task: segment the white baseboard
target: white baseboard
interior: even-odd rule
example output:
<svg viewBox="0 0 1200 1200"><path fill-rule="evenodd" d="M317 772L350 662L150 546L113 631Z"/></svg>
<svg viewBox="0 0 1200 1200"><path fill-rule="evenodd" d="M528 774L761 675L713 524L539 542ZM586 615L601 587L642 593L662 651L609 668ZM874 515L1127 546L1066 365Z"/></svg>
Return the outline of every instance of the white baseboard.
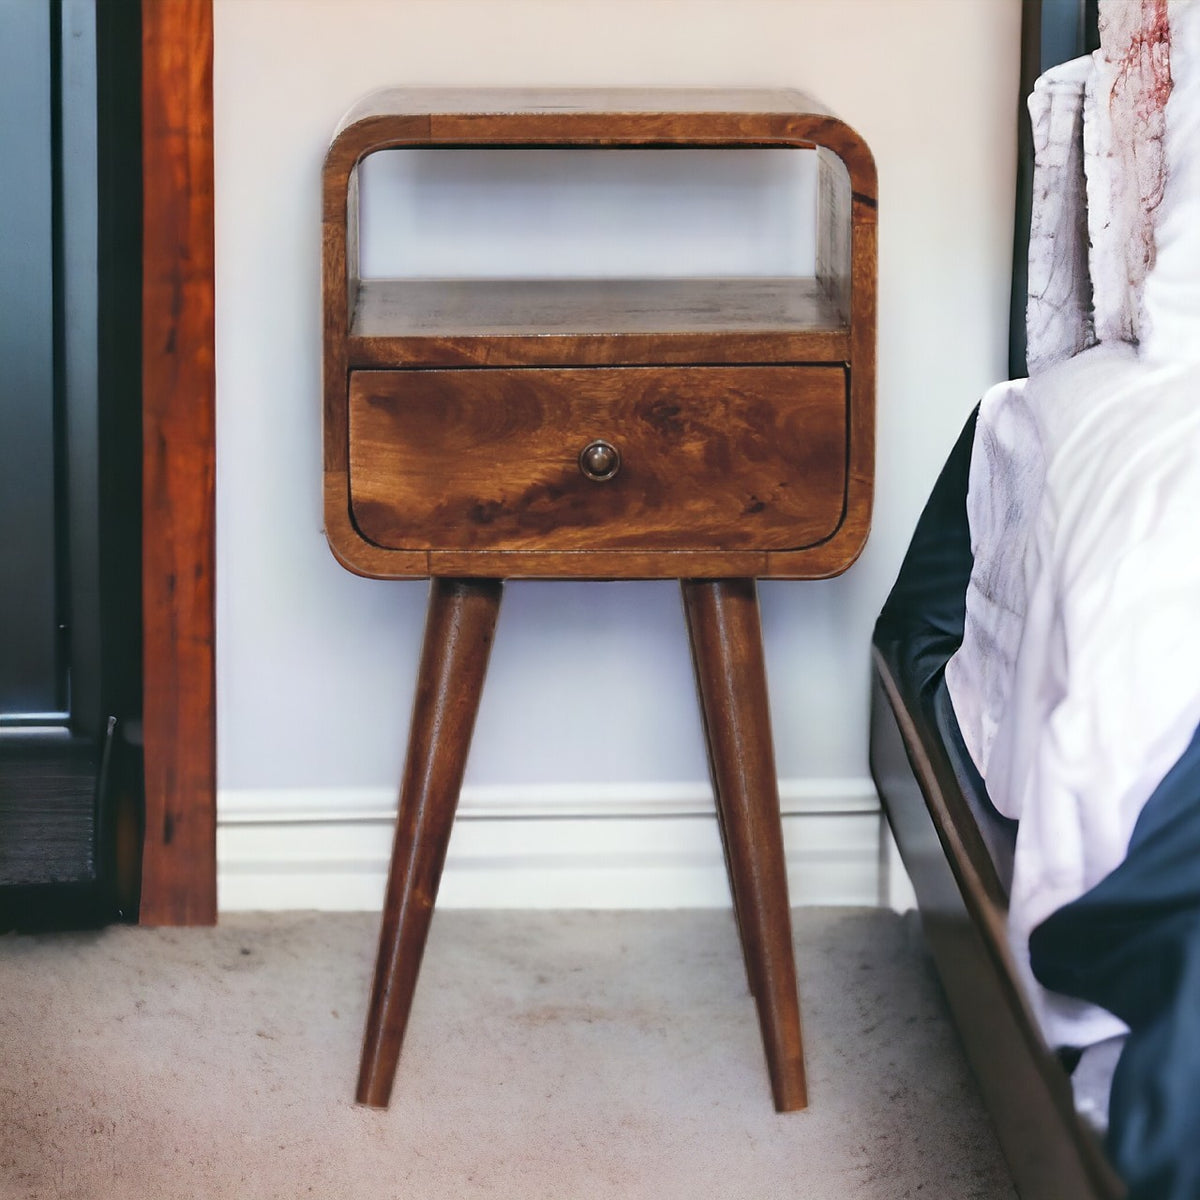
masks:
<svg viewBox="0 0 1200 1200"><path fill-rule="evenodd" d="M437 902L445 908L645 908L724 907L730 900L710 792L701 784L488 787L464 789ZM218 797L218 889L221 910L275 909L378 910L381 906L395 814L392 793L375 789L225 790ZM878 904L889 899L888 862L876 794L869 779L782 781L780 790L792 904Z"/></svg>

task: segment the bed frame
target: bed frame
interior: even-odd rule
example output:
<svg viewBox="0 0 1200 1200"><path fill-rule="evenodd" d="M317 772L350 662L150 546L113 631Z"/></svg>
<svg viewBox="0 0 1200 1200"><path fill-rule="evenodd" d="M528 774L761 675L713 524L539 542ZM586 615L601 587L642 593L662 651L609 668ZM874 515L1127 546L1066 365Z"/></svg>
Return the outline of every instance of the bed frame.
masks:
<svg viewBox="0 0 1200 1200"><path fill-rule="evenodd" d="M984 836L987 818L980 813L980 798L963 786L941 731L924 704L904 687L901 667L885 649L875 646L871 726L871 770L918 901L924 933L962 1041L1022 1200L1118 1200L1126 1191L1104 1156L1097 1138L1076 1115L1069 1077L1056 1055L1047 1048L1017 981L1006 938L1007 890Z"/></svg>
<svg viewBox="0 0 1200 1200"><path fill-rule="evenodd" d="M1069 1077L1058 1057L1048 1049L1017 980L1005 933L1013 828L994 814L971 771L965 771L937 713L934 694L913 684L901 648L876 636L871 725L871 769L902 858L917 895L924 932L964 1046L1022 1200L1118 1200L1126 1193L1094 1134L1076 1115ZM1039 72L1096 47L1096 0L1025 0L1022 55L1022 104ZM1016 227L1025 232L1014 248L1012 374L1024 374L1025 269L1032 174L1032 141L1025 116L1021 128Z"/></svg>

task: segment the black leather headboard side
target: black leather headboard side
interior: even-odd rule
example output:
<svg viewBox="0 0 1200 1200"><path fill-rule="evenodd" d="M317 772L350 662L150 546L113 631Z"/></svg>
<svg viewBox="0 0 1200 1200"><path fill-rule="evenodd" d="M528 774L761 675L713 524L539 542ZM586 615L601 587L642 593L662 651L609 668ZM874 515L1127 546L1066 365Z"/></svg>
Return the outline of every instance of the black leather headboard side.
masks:
<svg viewBox="0 0 1200 1200"><path fill-rule="evenodd" d="M1018 163L1012 285L1010 308L1010 338L1009 371L1012 379L1027 375L1026 354L1025 312L1028 276L1028 251L1032 196L1033 155L1032 132L1026 102L1036 78L1051 67L1095 50L1099 45L1098 22L1098 0L1024 0L1023 8L1018 127Z"/></svg>

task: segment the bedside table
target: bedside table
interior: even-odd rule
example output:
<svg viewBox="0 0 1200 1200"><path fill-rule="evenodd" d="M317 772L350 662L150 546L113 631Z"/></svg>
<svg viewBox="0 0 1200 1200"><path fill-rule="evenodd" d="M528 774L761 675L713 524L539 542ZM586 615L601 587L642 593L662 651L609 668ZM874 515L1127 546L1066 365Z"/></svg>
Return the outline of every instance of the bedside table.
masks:
<svg viewBox="0 0 1200 1200"><path fill-rule="evenodd" d="M359 1102L384 1106L389 1098L458 798L505 578L681 579L721 833L751 990L756 998L775 1103L780 1112L806 1106L806 1090L782 837L755 580L827 578L851 565L867 536L873 483L876 244L875 170L869 150L851 129L798 93L786 91L497 91L390 90L368 96L345 118L327 154L323 176L324 449L326 533L335 556L352 571L376 578L433 579L358 1090ZM817 156L816 268L810 278L452 280L359 278L358 166L371 152L417 147L778 148Z"/></svg>

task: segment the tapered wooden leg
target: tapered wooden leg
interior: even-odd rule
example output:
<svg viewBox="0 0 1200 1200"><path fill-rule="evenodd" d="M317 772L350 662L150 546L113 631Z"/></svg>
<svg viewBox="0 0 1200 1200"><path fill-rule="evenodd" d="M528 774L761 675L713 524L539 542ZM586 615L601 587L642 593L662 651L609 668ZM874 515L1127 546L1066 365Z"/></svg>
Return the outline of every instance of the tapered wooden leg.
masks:
<svg viewBox="0 0 1200 1200"><path fill-rule="evenodd" d="M723 818L732 888L741 922L743 946L753 984L776 1109L790 1112L808 1105L777 781L771 737L759 608L753 579L683 581L682 586L716 784L716 799Z"/></svg>
<svg viewBox="0 0 1200 1200"><path fill-rule="evenodd" d="M699 705L701 722L705 744L711 786L716 800L717 822L727 874L729 880L735 920L747 978L747 985L752 997L758 990L753 974L752 956L746 950L747 937L754 936L743 921L739 906L739 897L733 885L734 876L723 808L719 798L719 782L714 759L712 741L704 705L702 700ZM687 621L688 633L698 698L702 690L700 667L690 614Z"/></svg>
<svg viewBox="0 0 1200 1200"><path fill-rule="evenodd" d="M502 586L499 581L435 579L432 583L380 938L380 944L366 1025L357 1092L358 1103L384 1108L389 1100L445 858L499 610Z"/></svg>

